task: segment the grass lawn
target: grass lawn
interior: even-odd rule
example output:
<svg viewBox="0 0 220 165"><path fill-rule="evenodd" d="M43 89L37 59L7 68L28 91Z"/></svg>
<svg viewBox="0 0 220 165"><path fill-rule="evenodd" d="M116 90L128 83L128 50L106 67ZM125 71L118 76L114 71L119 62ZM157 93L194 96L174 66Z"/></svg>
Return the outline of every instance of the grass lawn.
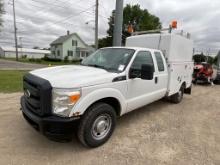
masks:
<svg viewBox="0 0 220 165"><path fill-rule="evenodd" d="M0 93L9 93L18 92L22 91L22 79L24 74L28 72L29 71L24 71L12 70L8 71L10 70L0 70Z"/></svg>

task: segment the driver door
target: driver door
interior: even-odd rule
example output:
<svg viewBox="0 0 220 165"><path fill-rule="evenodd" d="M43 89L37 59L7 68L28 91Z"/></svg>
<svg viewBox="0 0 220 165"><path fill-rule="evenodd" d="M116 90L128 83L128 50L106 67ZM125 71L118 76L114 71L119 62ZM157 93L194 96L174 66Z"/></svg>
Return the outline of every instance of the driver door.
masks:
<svg viewBox="0 0 220 165"><path fill-rule="evenodd" d="M140 78L141 68L142 64L150 64L154 66L154 71L155 69L155 67L154 60L153 60L151 52L147 51L139 51L136 56L130 68L130 71L133 70L137 76L136 78L129 78L127 84L128 82L128 93L127 97L128 103L127 112L136 109L156 100L156 91L155 76L155 72L152 80L144 80Z"/></svg>

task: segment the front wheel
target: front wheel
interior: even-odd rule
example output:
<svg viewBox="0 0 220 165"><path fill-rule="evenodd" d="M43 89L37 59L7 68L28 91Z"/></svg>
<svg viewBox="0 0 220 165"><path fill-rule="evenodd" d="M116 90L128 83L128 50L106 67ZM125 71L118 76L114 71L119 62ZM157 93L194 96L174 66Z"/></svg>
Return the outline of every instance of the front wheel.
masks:
<svg viewBox="0 0 220 165"><path fill-rule="evenodd" d="M115 127L116 121L116 114L114 109L111 105L104 103L97 103L90 107L81 119L78 130L78 137L81 142L86 146L91 147L97 147L103 144L109 139L113 132Z"/></svg>

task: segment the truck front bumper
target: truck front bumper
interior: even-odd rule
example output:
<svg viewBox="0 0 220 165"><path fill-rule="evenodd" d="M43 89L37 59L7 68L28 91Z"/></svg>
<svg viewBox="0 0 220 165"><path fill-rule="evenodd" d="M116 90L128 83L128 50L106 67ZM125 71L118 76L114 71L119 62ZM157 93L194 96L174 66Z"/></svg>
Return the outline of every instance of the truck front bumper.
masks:
<svg viewBox="0 0 220 165"><path fill-rule="evenodd" d="M28 110L28 109L25 104L25 101L23 97L21 97L21 109L24 117L29 124L36 130L44 135L50 139L57 141L62 141L71 140L75 127L77 124L79 120L79 117L69 118L65 118L57 116L54 116L54 115L42 117L35 114Z"/></svg>

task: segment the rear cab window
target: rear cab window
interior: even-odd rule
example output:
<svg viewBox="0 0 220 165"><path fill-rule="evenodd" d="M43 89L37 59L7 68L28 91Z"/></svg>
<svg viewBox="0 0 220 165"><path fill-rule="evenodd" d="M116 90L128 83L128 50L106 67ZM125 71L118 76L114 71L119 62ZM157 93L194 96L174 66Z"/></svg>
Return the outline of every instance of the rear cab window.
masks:
<svg viewBox="0 0 220 165"><path fill-rule="evenodd" d="M160 52L154 52L154 53L156 60L158 68L158 71L161 72L165 71L165 67L162 55Z"/></svg>

